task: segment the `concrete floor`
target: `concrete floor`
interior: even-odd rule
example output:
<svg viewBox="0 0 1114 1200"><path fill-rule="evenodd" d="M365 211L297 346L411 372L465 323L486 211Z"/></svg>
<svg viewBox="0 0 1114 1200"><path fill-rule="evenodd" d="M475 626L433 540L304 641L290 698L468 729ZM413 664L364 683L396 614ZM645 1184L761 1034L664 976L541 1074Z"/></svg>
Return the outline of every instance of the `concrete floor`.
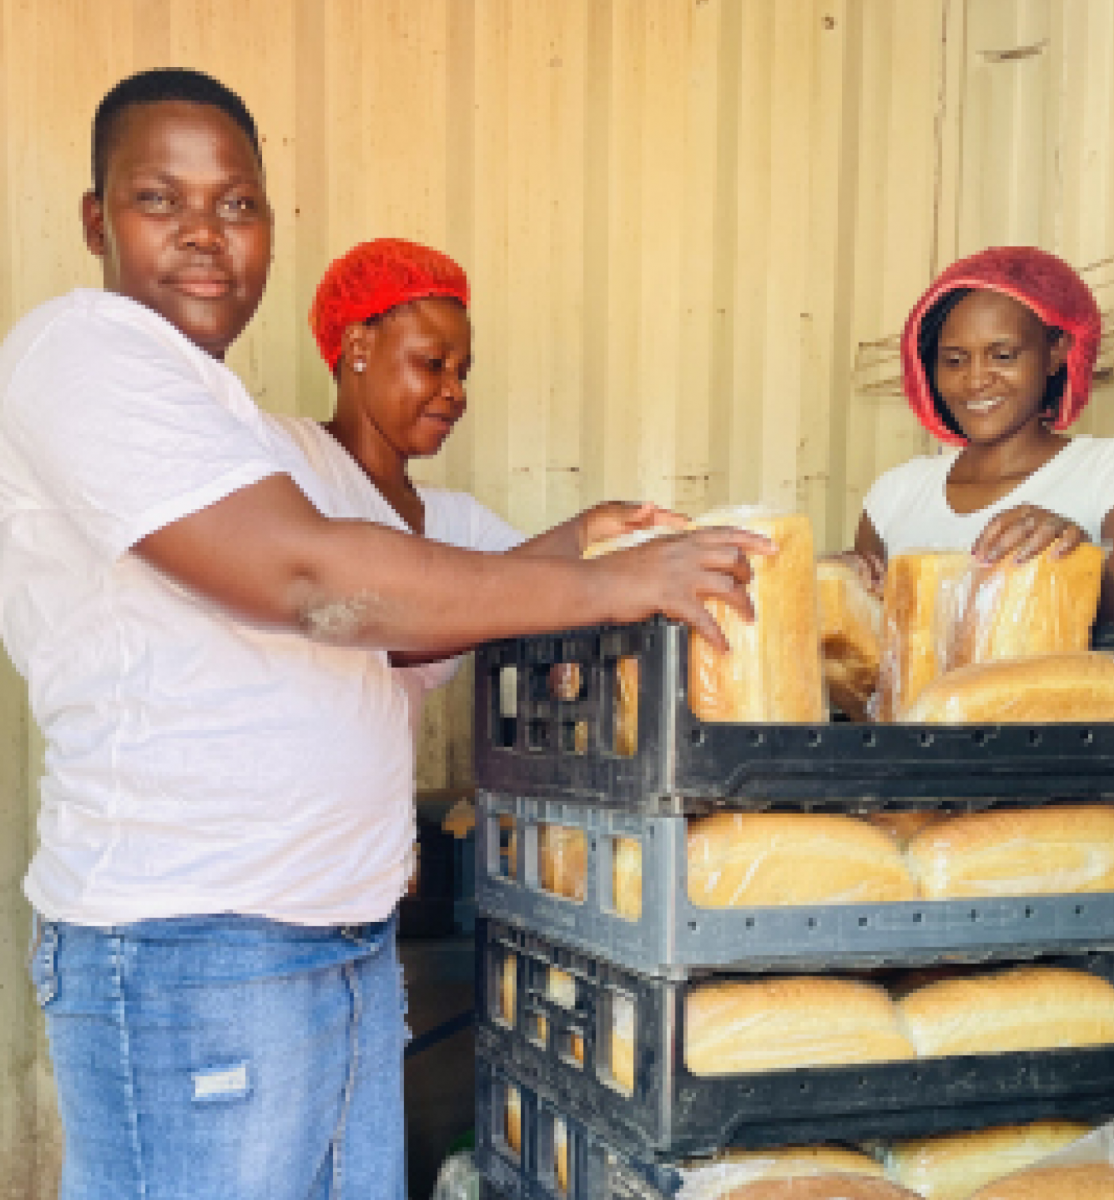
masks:
<svg viewBox="0 0 1114 1200"><path fill-rule="evenodd" d="M474 1039L472 1023L466 1022L474 1003L474 942L470 936L445 939L403 939L398 944L407 984L408 1020L413 1039L405 1065L405 1098L407 1129L407 1152L410 1200L429 1200L438 1170L454 1141L474 1128Z"/></svg>

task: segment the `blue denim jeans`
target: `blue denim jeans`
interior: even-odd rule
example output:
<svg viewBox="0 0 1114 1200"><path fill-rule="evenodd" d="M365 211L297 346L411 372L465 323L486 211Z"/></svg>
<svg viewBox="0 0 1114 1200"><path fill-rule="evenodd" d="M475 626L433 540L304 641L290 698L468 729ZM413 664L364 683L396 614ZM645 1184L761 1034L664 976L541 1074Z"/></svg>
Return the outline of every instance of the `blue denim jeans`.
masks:
<svg viewBox="0 0 1114 1200"><path fill-rule="evenodd" d="M223 916L149 921L104 930L36 920L31 959L32 983L45 1014L66 1145L59 1200L405 1200L402 1067L405 1034L403 985L395 945L396 921L333 929L301 928L254 918Z"/></svg>

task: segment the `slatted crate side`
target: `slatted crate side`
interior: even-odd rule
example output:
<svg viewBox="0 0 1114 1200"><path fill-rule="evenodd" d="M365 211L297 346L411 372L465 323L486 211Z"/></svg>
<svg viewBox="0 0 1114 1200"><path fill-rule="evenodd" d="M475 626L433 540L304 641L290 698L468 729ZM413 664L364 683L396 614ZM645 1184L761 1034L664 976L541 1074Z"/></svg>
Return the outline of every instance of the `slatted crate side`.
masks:
<svg viewBox="0 0 1114 1200"><path fill-rule="evenodd" d="M632 1162L575 1119L565 1114L537 1088L510 1073L504 1064L479 1054L476 1060L476 1165L488 1187L509 1200L670 1200L680 1186L680 1175L672 1167ZM516 1147L507 1136L508 1098L513 1093L519 1131Z"/></svg>
<svg viewBox="0 0 1114 1200"><path fill-rule="evenodd" d="M726 800L761 807L774 802L826 808L948 796L994 800L1053 795L1076 798L1112 795L1114 782L1114 723L962 726L858 725L844 722L792 725L714 724L694 718L687 701L688 632L684 626L657 618L639 625L597 628L490 643L475 652L474 776L487 791L573 799L656 812L681 812L692 801ZM637 748L630 756L617 752L615 705L620 661L638 659ZM553 684L553 666L575 664L577 688L571 698Z"/></svg>
<svg viewBox="0 0 1114 1200"><path fill-rule="evenodd" d="M693 905L687 889L686 818L624 811L576 802L479 792L477 800L477 903L482 912L646 974L671 976L697 969L733 969L752 972L927 964L943 956L955 961L987 961L1114 948L1114 893L853 904L798 905L762 908L712 909ZM545 825L582 831L585 848L585 887L582 901L556 895L541 888L538 830ZM642 888L639 912L619 912L614 899L614 857L619 840L640 847Z"/></svg>
<svg viewBox="0 0 1114 1200"><path fill-rule="evenodd" d="M484 920L478 930L477 1047L542 1089L599 1136L647 1160L708 1152L726 1146L760 1147L834 1140L853 1142L912 1137L1055 1117L1082 1119L1114 1112L1114 1046L991 1054L853 1066L774 1071L717 1077L695 1076L685 1066L684 995L689 982L644 976L498 921ZM633 1067L611 1060L615 1020L631 1022ZM1107 956L1092 955L1064 961L1114 978L1114 962ZM553 969L564 978L559 993L552 988Z"/></svg>

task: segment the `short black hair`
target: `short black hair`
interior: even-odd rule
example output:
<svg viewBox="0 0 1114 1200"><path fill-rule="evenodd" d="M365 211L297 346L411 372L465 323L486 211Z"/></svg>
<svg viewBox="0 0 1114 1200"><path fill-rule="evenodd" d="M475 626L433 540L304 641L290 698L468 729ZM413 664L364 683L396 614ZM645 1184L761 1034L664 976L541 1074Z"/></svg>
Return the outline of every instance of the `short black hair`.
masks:
<svg viewBox="0 0 1114 1200"><path fill-rule="evenodd" d="M102 199L109 156L114 147L123 115L134 106L166 101L181 101L212 106L224 112L242 128L249 138L258 160L262 165L262 154L254 120L240 97L217 80L199 71L179 68L160 68L137 73L117 83L103 98L97 108L92 128L92 169L94 194Z"/></svg>
<svg viewBox="0 0 1114 1200"><path fill-rule="evenodd" d="M943 425L950 431L960 437L965 436L939 393L936 381L936 374L939 340L948 316L961 301L977 289L970 287L958 287L943 293L921 318L917 341L918 354L928 381L935 410ZM1065 364L1049 377L1042 400L1042 412L1050 419L1054 419L1059 410L1067 379L1067 369ZM1062 329L1044 325L1050 343L1064 335Z"/></svg>

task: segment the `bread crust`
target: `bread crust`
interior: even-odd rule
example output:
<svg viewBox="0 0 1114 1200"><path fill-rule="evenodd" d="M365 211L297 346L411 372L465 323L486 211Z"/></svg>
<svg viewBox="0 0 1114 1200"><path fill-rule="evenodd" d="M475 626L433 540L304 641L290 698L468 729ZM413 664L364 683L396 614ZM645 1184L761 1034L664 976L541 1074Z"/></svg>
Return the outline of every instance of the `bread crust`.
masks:
<svg viewBox="0 0 1114 1200"><path fill-rule="evenodd" d="M924 552L895 555L889 560L884 587L882 649L879 676L877 720L884 722L894 721L899 711L915 701L922 691L942 671L943 647L941 632L947 607L946 596L965 575L972 561L971 556L964 552L946 553Z"/></svg>
<svg viewBox="0 0 1114 1200"><path fill-rule="evenodd" d="M748 589L755 612L754 622L747 622L738 611L720 600L707 600L705 606L723 630L731 649L721 653L699 634L690 635L688 684L690 708L699 719L710 722L746 722L815 723L825 718L820 660L816 571L810 522L803 514L771 514L746 508L713 510L693 522L694 527L725 526L746 529L767 536L779 546L777 555L751 557L752 579Z"/></svg>
<svg viewBox="0 0 1114 1200"><path fill-rule="evenodd" d="M1075 1166L1047 1167L1034 1167L994 1182L976 1192L969 1200L1114 1200L1114 1166L1106 1162Z"/></svg>
<svg viewBox="0 0 1114 1200"><path fill-rule="evenodd" d="M1114 1041L1114 986L1100 976L1084 971L1058 967L1028 966L941 980L915 990L896 1002L902 1028L920 1057L958 1056L1110 1044Z"/></svg>
<svg viewBox="0 0 1114 1200"><path fill-rule="evenodd" d="M1036 723L1114 721L1114 658L1103 652L1080 651L1037 657L976 664L951 670L923 689L918 699L899 714L901 723L958 725L972 723Z"/></svg>
<svg viewBox="0 0 1114 1200"><path fill-rule="evenodd" d="M871 983L820 976L765 977L754 981L727 981L693 987L685 996L685 1062L692 1074L704 1076L738 1074L802 1067L907 1060L915 1056L914 1048L899 1026L893 1004L885 989Z"/></svg>
<svg viewBox="0 0 1114 1200"><path fill-rule="evenodd" d="M1003 808L943 817L913 837L906 849L906 860L923 896L933 899L1078 893L1114 891L1114 804L1058 805L1012 809Z"/></svg>
<svg viewBox="0 0 1114 1200"><path fill-rule="evenodd" d="M718 1200L923 1200L913 1192L884 1180L858 1175L833 1173L819 1176L759 1180L733 1188L720 1196Z"/></svg>
<svg viewBox="0 0 1114 1200"><path fill-rule="evenodd" d="M894 1181L931 1200L964 1200L980 1187L1004 1176L1032 1165L1048 1155L1057 1152L1089 1132L1090 1126L1081 1123L1062 1121L1043 1121L1025 1125L1011 1125L900 1142L892 1146L887 1156L887 1175Z"/></svg>
<svg viewBox="0 0 1114 1200"><path fill-rule="evenodd" d="M718 812L707 817L690 819L688 827L688 896L695 905L708 908L821 903L867 903L916 899L918 890L897 844L887 833L858 818L839 814Z"/></svg>

